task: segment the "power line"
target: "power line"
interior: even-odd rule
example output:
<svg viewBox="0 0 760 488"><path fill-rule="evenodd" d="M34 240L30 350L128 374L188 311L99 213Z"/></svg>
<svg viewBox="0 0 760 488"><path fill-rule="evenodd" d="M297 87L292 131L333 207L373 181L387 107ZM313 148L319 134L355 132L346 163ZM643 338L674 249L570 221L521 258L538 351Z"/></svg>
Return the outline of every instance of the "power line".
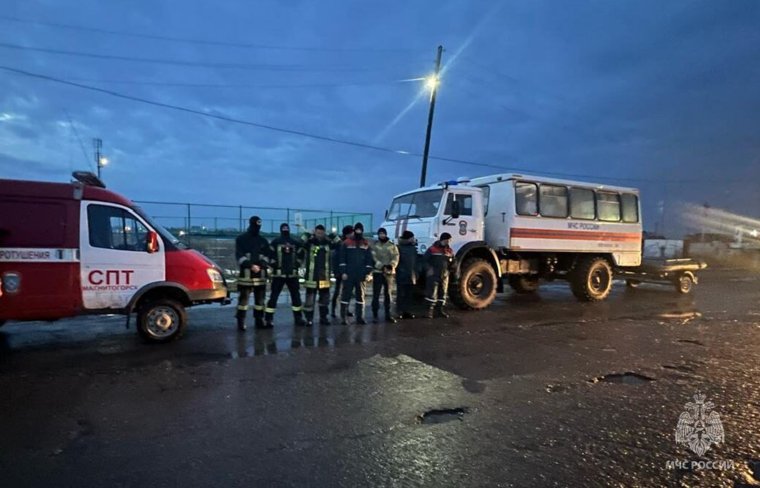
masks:
<svg viewBox="0 0 760 488"><path fill-rule="evenodd" d="M116 30L112 30L86 26L19 18L12 16L0 15L0 20L62 29L75 30L103 34L171 42L213 46L268 50L291 51L320 52L417 52L422 53L422 51L408 48L394 48L326 47L302 46L290 46L236 42L217 40L200 39L138 33Z"/></svg>
<svg viewBox="0 0 760 488"><path fill-rule="evenodd" d="M0 69L16 74L106 94L114 97L192 114L224 121L317 140L388 153L416 157L420 158L422 154L327 136L254 122L225 115L213 114L190 108L125 94L118 92L74 82L54 77L0 65ZM511 167L462 159L437 156L430 155L429 159L472 166L492 168L504 171L569 178L582 178L596 180L621 181L644 183L687 183L728 182L729 180L712 179L708 180L674 180L620 177L607 177L596 175L556 172L516 167Z"/></svg>
<svg viewBox="0 0 760 488"><path fill-rule="evenodd" d="M105 60L111 60L180 66L213 68L222 69L235 69L269 71L284 71L288 72L311 71L317 72L332 71L344 72L373 71L369 68L356 68L278 64L221 63L200 62L192 61L155 58L146 58L75 51L27 46L0 42L0 47L3 48L27 51L40 52L48 54L63 55Z"/></svg>
<svg viewBox="0 0 760 488"><path fill-rule="evenodd" d="M94 169L92 165L92 162L89 157L87 153L81 138L78 132L68 111L68 110L64 109L64 112L68 119L70 125L69 126L72 130L76 137L78 141L84 157L85 161L87 161L89 167Z"/></svg>
<svg viewBox="0 0 760 488"><path fill-rule="evenodd" d="M195 83L164 81L136 80L126 80L75 78L71 78L67 81L94 83L124 85L151 86L178 87L205 88L246 88L269 89L312 88L350 87L353 86L370 86L393 85L411 82L421 81L423 78L414 78L378 81L335 83L312 83L290 84L261 84L239 83Z"/></svg>

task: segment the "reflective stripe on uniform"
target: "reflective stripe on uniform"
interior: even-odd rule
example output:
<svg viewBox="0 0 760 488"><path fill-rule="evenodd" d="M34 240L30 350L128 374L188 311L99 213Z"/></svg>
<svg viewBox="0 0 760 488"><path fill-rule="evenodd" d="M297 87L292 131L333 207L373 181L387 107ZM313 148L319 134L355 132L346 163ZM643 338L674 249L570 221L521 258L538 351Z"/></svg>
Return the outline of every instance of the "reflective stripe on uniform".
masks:
<svg viewBox="0 0 760 488"><path fill-rule="evenodd" d="M236 310L245 311L249 310L249 306L245 305L238 305Z"/></svg>
<svg viewBox="0 0 760 488"><path fill-rule="evenodd" d="M295 312L299 312L303 310L303 307L301 306L292 306L292 311Z"/></svg>
<svg viewBox="0 0 760 488"><path fill-rule="evenodd" d="M267 307L264 309L266 313L271 313L271 314L275 313L276 309L275 308L271 308Z"/></svg>
<svg viewBox="0 0 760 488"><path fill-rule="evenodd" d="M254 305L253 308L254 310L258 311L262 311L266 308L262 305Z"/></svg>

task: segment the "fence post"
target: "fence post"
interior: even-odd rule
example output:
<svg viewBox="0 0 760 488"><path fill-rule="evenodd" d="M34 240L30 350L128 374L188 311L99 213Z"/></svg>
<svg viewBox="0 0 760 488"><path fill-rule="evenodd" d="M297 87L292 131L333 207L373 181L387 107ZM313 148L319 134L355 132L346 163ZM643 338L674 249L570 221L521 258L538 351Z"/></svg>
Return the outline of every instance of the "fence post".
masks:
<svg viewBox="0 0 760 488"><path fill-rule="evenodd" d="M187 227L186 232L188 243L191 242L191 235L190 237L191 231L191 204L187 203L189 204L186 204L187 210Z"/></svg>
<svg viewBox="0 0 760 488"><path fill-rule="evenodd" d="M290 223L290 210L288 207L286 210L286 221L289 227Z"/></svg>
<svg viewBox="0 0 760 488"><path fill-rule="evenodd" d="M238 221L239 231L242 232L243 230L243 220L242 209L242 205L240 205L239 208L239 217Z"/></svg>

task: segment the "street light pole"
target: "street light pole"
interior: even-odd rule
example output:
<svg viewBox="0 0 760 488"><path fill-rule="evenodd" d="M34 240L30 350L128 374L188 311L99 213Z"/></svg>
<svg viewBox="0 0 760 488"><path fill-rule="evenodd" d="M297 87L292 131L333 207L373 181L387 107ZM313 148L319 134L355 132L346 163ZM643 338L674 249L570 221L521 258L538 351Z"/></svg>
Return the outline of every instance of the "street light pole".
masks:
<svg viewBox="0 0 760 488"><path fill-rule="evenodd" d="M101 169L103 165L102 162L101 150L102 148L102 139L98 138L94 138L93 143L95 154L95 159L97 171L97 175L98 179L101 179Z"/></svg>
<svg viewBox="0 0 760 488"><path fill-rule="evenodd" d="M430 103L423 156L420 183L420 187L424 187L426 182L426 177L433 120L436 100L437 91L439 83L439 75L443 46L439 45L437 51L435 70L433 77L428 80L428 85L431 89Z"/></svg>

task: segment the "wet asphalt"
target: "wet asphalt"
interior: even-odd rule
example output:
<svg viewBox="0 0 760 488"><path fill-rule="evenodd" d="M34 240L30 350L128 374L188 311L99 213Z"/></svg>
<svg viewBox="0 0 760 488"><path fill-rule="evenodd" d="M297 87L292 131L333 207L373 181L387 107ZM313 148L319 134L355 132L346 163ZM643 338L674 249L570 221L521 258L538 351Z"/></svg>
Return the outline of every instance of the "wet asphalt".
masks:
<svg viewBox="0 0 760 488"><path fill-rule="evenodd" d="M454 311L450 320L414 320L391 324L294 328L289 311L279 309L275 330L236 332L232 307L206 306L192 309L186 337L168 345L145 345L125 326L123 317L88 317L51 323L6 324L0 331L0 486L587 486L760 486L760 274L726 270L707 270L692 296L680 296L667 287L647 285L632 291L618 284L609 301L597 304L577 303L563 282L545 284L533 297L504 293L489 310L477 312ZM726 440L700 457L675 441L675 428L684 406L698 391L708 396L722 420ZM723 470L668 466L669 461L722 461Z"/></svg>

